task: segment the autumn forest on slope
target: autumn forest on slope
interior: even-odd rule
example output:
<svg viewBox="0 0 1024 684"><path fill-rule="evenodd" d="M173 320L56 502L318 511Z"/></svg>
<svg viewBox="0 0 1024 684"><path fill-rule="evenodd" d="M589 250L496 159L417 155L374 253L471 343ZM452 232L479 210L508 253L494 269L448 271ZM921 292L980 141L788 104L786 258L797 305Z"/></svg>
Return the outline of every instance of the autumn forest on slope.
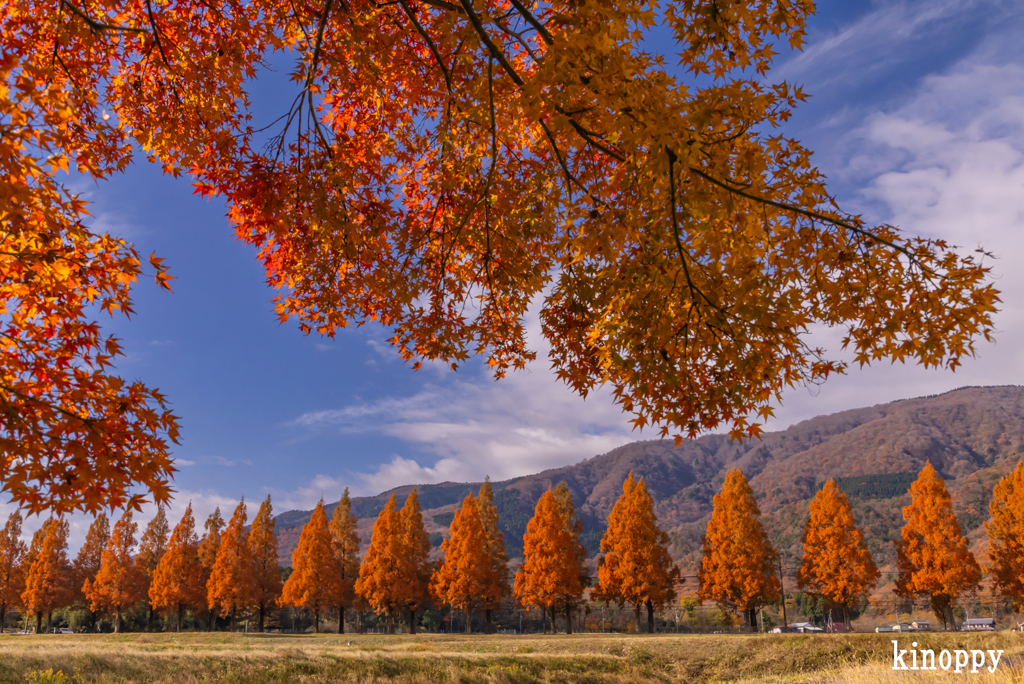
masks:
<svg viewBox="0 0 1024 684"><path fill-rule="evenodd" d="M995 481L1010 472L1024 453L1024 387L966 387L940 395L910 399L818 417L741 444L724 435L709 435L673 448L672 441L645 441L632 443L571 466L493 483L500 524L510 560L521 556L523 535L538 499L548 487L566 481L585 527L581 538L592 558L597 553L609 512L622 491L622 482L631 470L646 480L660 525L671 537L670 551L686 575L695 575L701 556L701 540L712 512L712 500L730 469L739 467L750 481L762 512L765 528L782 557L787 576L798 566L802 555L800 540L811 498L827 479L835 479L850 501L874 559L882 571L895 570L895 552L891 540L899 538L903 507L910 502L908 487L929 460L946 481L958 520L977 557L983 558L987 540L983 526ZM401 500L416 486L423 509L423 521L438 554L454 512L466 494L475 493L480 483L447 483L403 486L372 497L352 498L352 510L359 519L359 535L366 550L374 521L393 492ZM290 510L275 518L280 560L287 564L311 512Z"/></svg>

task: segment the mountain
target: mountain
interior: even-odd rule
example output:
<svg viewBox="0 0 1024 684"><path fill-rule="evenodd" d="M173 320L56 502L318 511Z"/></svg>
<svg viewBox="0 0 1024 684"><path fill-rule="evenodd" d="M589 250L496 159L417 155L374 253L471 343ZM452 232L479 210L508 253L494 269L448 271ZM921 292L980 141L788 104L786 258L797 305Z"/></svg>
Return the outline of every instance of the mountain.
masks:
<svg viewBox="0 0 1024 684"><path fill-rule="evenodd" d="M801 535L810 499L827 479L836 479L849 498L879 567L893 564L892 543L902 525L902 507L910 502L907 487L928 460L947 481L961 526L981 552L985 537L982 525L995 481L1011 470L1024 453L1024 387L1003 387L966 387L943 394L900 401L818 417L752 441L734 442L724 435L710 435L673 447L672 441L645 441L632 443L574 465L494 483L495 499L510 558L521 554L521 539L538 497L548 488L564 480L571 490L584 525L586 546L592 555L597 552L607 517L630 470L644 478L654 499L659 520L672 539L672 554L687 568L693 570L701 555L701 538L711 511L712 501L729 469L742 468L759 500L766 528L789 566L799 561ZM476 493L480 483L444 483L417 486L428 532L445 535L452 513L467 493ZM359 533L367 545L374 519L393 492L401 503L414 486L406 485L373 497L353 498L353 507L360 520ZM310 511L290 511L277 516L280 558L287 564Z"/></svg>

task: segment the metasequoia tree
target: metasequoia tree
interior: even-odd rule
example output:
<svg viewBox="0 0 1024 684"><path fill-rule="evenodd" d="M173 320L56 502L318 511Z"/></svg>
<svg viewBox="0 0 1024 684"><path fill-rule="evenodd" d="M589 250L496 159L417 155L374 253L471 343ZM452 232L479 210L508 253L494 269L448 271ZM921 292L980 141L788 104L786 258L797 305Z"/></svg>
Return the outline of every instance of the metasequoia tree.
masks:
<svg viewBox="0 0 1024 684"><path fill-rule="evenodd" d="M99 571L102 561L102 554L110 538L110 527L108 518L103 512L96 516L87 533L86 539L72 565L71 577L73 584L73 603L84 606L89 611L91 627L94 631L98 629L98 611L92 610L89 601L85 595L85 582L94 580Z"/></svg>
<svg viewBox="0 0 1024 684"><path fill-rule="evenodd" d="M747 626L757 628L757 612L760 607L778 601L781 595L781 581L778 575L779 556L771 544L760 520L760 511L751 488L740 470L735 468L727 473L721 491L714 496L712 513L703 543L703 556L698 573L700 599L713 601L726 610L742 612Z"/></svg>
<svg viewBox="0 0 1024 684"><path fill-rule="evenodd" d="M432 569L429 559L431 544L423 524L421 510L416 489L414 488L399 513L400 535L401 549L399 555L401 568L399 592L400 596L399 601L408 613L411 634L416 634L417 611L429 600Z"/></svg>
<svg viewBox="0 0 1024 684"><path fill-rule="evenodd" d="M334 602L337 606L339 615L339 633L344 633L346 608L352 604L355 597L355 584L359 575L359 556L360 540L357 533L358 520L351 510L351 500L347 487L333 513L329 526L333 546L335 571L337 578Z"/></svg>
<svg viewBox="0 0 1024 684"><path fill-rule="evenodd" d="M258 610L258 632L263 633L267 610L276 605L282 591L282 582L279 568L274 519L272 513L271 499L269 495L262 504L253 522L248 536L249 556L251 567L249 600Z"/></svg>
<svg viewBox="0 0 1024 684"><path fill-rule="evenodd" d="M154 606L149 599L149 590L153 575L162 557L166 551L170 529L164 505L159 505L157 512L147 526L141 538L136 558L139 567L140 589L147 608L147 631L152 631L155 614Z"/></svg>
<svg viewBox="0 0 1024 684"><path fill-rule="evenodd" d="M669 0L654 11L647 2L450 0L284 2L256 0L211 8L204 0L162 3L11 0L1 21L0 79L11 86L0 95L0 117L13 122L0 153L6 181L0 194L7 229L2 238L0 385L3 488L33 510L139 503L136 485L165 501L172 469L166 443L178 430L158 392L114 376L109 366L120 348L89 319L94 307L130 311L129 285L141 274L141 259L126 242L89 231L84 203L56 181L65 168L98 179L125 168L137 149L173 175L188 174L201 194L224 196L237 238L253 245L278 296L279 318L297 317L302 331L330 335L353 322L382 321L394 333L390 341L407 360L441 359L456 367L472 353L483 354L498 377L533 360L524 323L529 303L542 296L541 321L557 374L581 395L606 382L638 427L651 424L682 437L725 424L734 436L756 435L773 399L794 383L819 381L846 367L804 341L815 326L840 327L858 364L885 358L953 368L991 328L997 297L981 255L961 255L944 242L907 236L894 226L871 226L837 208L806 148L778 131L805 92L766 76L778 43L800 47L812 1ZM292 51L294 99L267 133L251 116L249 90L276 51ZM635 47L655 24L675 40L668 60ZM150 260L158 282L167 283L159 260ZM676 62L695 79L672 76Z"/></svg>
<svg viewBox="0 0 1024 684"><path fill-rule="evenodd" d="M47 615L47 626L51 624L52 611L66 604L71 594L69 583L69 563L67 558L68 522L60 518L51 518L44 524L42 540L28 567L22 599L25 609L36 616L36 634L41 633L43 615Z"/></svg>
<svg viewBox="0 0 1024 684"><path fill-rule="evenodd" d="M648 633L654 633L654 614L676 599L675 585L680 581L680 570L672 561L668 551L669 536L658 527L652 500L643 479L636 481L631 470L623 485L623 491L609 515L607 529L602 537L600 548L603 554L598 567L598 583L591 597L608 602L613 601L621 605L631 602L635 611L637 627L639 631L641 606L647 608Z"/></svg>
<svg viewBox="0 0 1024 684"><path fill-rule="evenodd" d="M493 633L492 612L499 607L502 599L511 595L511 584L504 538L498 523L498 513L494 502L493 491L489 478L487 476L480 488L476 501L485 537L485 556L483 560L487 567L487 574L489 586L482 599L487 633Z"/></svg>
<svg viewBox="0 0 1024 684"><path fill-rule="evenodd" d="M989 504L990 518L985 524L990 543L989 549L990 571L993 577L995 590L1011 601L1015 612L1024 609L1024 462L1018 462L1014 471L1001 479L994 488L992 499Z"/></svg>
<svg viewBox="0 0 1024 684"><path fill-rule="evenodd" d="M207 585L207 602L209 606L219 606L221 617L230 617L232 632L236 627L236 618L238 609L248 607L251 598L252 580L251 558L249 554L246 505L242 497L221 537L215 559Z"/></svg>
<svg viewBox="0 0 1024 684"><path fill-rule="evenodd" d="M204 524L204 535L200 541L199 550L199 557L202 570L201 577L201 585L203 593L204 602L207 608L208 629L212 631L214 627L216 614L216 604L206 603L208 595L206 590L216 559L221 540L221 532L225 524L218 506Z"/></svg>
<svg viewBox="0 0 1024 684"><path fill-rule="evenodd" d="M459 508L455 512L450 526L450 536L442 542L441 547L444 558L432 574L431 591L440 603L450 605L453 609L463 611L466 616L466 633L471 632L472 612L482 605L486 594L497 589L496 578L491 576L491 568L487 561L487 540L477 502L472 495L467 495Z"/></svg>
<svg viewBox="0 0 1024 684"><path fill-rule="evenodd" d="M896 542L898 577L895 589L898 596L908 597L919 595L928 596L935 616L951 628L956 628L952 610L953 604L962 593L976 591L981 579L981 569L970 550L953 511L951 499L942 480L929 461L910 488L911 504L903 509L904 524L900 540Z"/></svg>
<svg viewBox="0 0 1024 684"><path fill-rule="evenodd" d="M322 498L314 510L309 521L303 527L298 545L292 556L292 573L284 584L281 600L284 604L311 609L314 615L314 631L319 634L320 615L323 610L329 607L336 591L334 587L337 579L332 540Z"/></svg>
<svg viewBox="0 0 1024 684"><path fill-rule="evenodd" d="M186 609L199 609L206 605L202 578L203 570L199 554L199 541L195 527L195 522L190 501L181 520L172 531L164 553L158 563L149 586L148 595L151 604L154 608L172 612L177 615L176 631L180 632Z"/></svg>
<svg viewBox="0 0 1024 684"><path fill-rule="evenodd" d="M833 480L828 480L810 503L809 517L803 532L802 541L804 552L801 566L796 574L799 588L814 596L824 598L832 605L842 609L844 623L849 630L849 609L868 594L880 577L862 533L855 523L850 505L846 497Z"/></svg>
<svg viewBox="0 0 1024 684"><path fill-rule="evenodd" d="M401 589L398 585L404 578L405 563L402 541L403 533L401 521L394 494L392 494L383 509L378 515L373 527L370 543L361 563L355 588L357 593L365 599L370 609L387 617L389 631L393 631L393 620L403 606Z"/></svg>
<svg viewBox="0 0 1024 684"><path fill-rule="evenodd" d="M563 501L559 501L554 492L549 488L539 499L533 516L528 523L524 539L524 557L515 577L514 594L522 604L537 607L550 612L553 632L556 609L562 607L566 612L566 633L572 632L571 610L582 598L585 586L586 569L583 565L585 553L578 539L579 531L578 521L565 517L568 512Z"/></svg>
<svg viewBox="0 0 1024 684"><path fill-rule="evenodd" d="M106 548L103 552L101 560L101 567L94 580L86 582L84 590L93 611L103 608L115 614L114 631L119 633L122 613L143 598L141 589L142 581L139 568L132 554L136 543L135 536L139 527L132 519L132 512L129 508L114 526Z"/></svg>
<svg viewBox="0 0 1024 684"><path fill-rule="evenodd" d="M21 539L22 517L18 509L10 514L4 527L0 533L0 634L4 628L7 610L10 606L20 605L25 581L25 559L27 552L27 547Z"/></svg>

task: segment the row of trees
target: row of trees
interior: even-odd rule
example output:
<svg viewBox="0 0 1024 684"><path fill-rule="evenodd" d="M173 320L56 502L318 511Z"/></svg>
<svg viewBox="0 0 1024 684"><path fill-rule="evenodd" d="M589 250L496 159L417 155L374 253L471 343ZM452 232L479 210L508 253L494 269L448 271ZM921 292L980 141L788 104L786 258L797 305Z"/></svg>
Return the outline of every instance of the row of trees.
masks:
<svg viewBox="0 0 1024 684"><path fill-rule="evenodd" d="M727 475L721 492L714 499L714 508L704 541L704 553L699 572L699 597L736 612L742 612L748 625L756 627L756 613L761 607L777 603L782 597L781 572L778 552L773 548L759 519L760 515L754 493L738 468ZM971 551L953 511L951 498L941 477L928 462L910 488L911 503L902 510L905 522L900 539L895 541L898 575L894 593L903 598L927 597L936 616L946 625L954 625L952 607L962 594L978 592L983 570ZM797 578L800 589L849 615L849 610L865 599L880 577L845 495L830 479L812 500L802 539L804 552ZM989 537L989 567L995 592L1010 601L1016 611L1024 607L1024 463L1018 463L1016 469L996 485L986 526Z"/></svg>
<svg viewBox="0 0 1024 684"><path fill-rule="evenodd" d="M553 626L557 612L564 611L568 631L591 582L580 537L583 528L565 482L541 495L523 538L524 558L512 578L490 483L485 481L476 497L468 495L454 515L440 562L432 563L417 493L414 489L400 509L393 494L375 522L368 549L360 560L360 541L347 489L329 521L321 499L302 531L286 582L279 571L270 497L263 504L249 529L244 498L226 527L218 509L206 522L204 537L198 538L190 505L170 535L164 509L149 523L136 550L137 528L129 510L110 531L106 516L97 516L75 561L67 562L67 521L51 518L36 533L28 549L21 540L21 513L12 514L0 537L0 625L9 606L16 605L36 616L38 631L43 616L62 606L81 606L92 612L93 626L100 610L114 614L116 628L125 609L143 603L150 627L157 611L176 615L179 630L185 612L232 619L242 610L258 613L261 632L270 607L287 605L310 609L318 632L322 612L337 608L340 630L344 631L346 610L371 611L386 619L389 629L405 614L414 633L419 612L434 604L466 613L483 612L487 632L492 631L492 613L509 599L549 614ZM755 627L758 609L779 602L783 594L780 559L763 526L754 493L740 470L728 472L709 521L698 576L700 601L711 601ZM950 497L939 474L928 463L911 487L901 539L896 541L898 576L895 593L904 598L927 596L936 615L945 623L953 623L952 606L962 594L978 590L983 573L956 521ZM668 553L668 536L659 527L645 482L630 473L610 514L590 600L633 608L638 626L645 607L649 632L654 630L654 615L675 601L682 576ZM831 480L813 498L803 534L804 555L796 577L801 591L845 612L863 602L880 577L844 492ZM1024 467L1023 463L996 485L988 520L990 570L994 589L1020 609L1024 604Z"/></svg>

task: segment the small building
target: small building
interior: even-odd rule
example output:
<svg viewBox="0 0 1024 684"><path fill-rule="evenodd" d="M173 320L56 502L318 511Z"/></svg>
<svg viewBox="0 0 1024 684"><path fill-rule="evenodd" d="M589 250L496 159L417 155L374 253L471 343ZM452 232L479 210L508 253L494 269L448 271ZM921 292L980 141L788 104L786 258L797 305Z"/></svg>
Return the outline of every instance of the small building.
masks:
<svg viewBox="0 0 1024 684"><path fill-rule="evenodd" d="M965 631L995 631L995 622L994 618L974 618L972 619L965 620L961 627Z"/></svg>
<svg viewBox="0 0 1024 684"><path fill-rule="evenodd" d="M820 628L809 622L802 622L798 623L792 623L787 626L787 631L791 633L821 633L825 631L824 629Z"/></svg>
<svg viewBox="0 0 1024 684"><path fill-rule="evenodd" d="M932 627L929 621L911 621L910 626L912 631L925 632L932 631Z"/></svg>
<svg viewBox="0 0 1024 684"><path fill-rule="evenodd" d="M905 633L915 631L910 623L894 623L892 626L892 631L897 632Z"/></svg>

